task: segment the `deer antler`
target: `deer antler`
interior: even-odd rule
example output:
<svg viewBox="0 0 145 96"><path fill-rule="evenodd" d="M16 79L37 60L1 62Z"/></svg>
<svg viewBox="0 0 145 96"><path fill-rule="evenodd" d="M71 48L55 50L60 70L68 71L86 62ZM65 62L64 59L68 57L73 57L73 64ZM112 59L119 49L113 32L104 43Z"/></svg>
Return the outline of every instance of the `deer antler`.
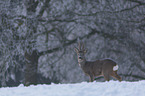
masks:
<svg viewBox="0 0 145 96"><path fill-rule="evenodd" d="M78 46L80 52L81 49L81 42L78 42Z"/></svg>
<svg viewBox="0 0 145 96"><path fill-rule="evenodd" d="M78 42L78 47L79 51L84 51L85 49L84 44L81 40L81 42Z"/></svg>
<svg viewBox="0 0 145 96"><path fill-rule="evenodd" d="M82 49L84 52L85 49L83 41L82 44Z"/></svg>

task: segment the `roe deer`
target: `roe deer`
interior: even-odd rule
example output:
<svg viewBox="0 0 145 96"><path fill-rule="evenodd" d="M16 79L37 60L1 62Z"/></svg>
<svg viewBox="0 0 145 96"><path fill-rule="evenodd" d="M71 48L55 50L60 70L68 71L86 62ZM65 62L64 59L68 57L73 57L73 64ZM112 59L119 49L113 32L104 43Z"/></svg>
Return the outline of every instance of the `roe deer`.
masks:
<svg viewBox="0 0 145 96"><path fill-rule="evenodd" d="M85 53L88 51L84 48L84 44L81 42L79 42L78 45L79 45L77 49L76 47L75 50L77 53L78 58L78 62L80 66L84 72L84 73L90 77L90 82L93 82L94 81L94 77L99 76L104 76L104 79L108 81L109 81L109 77L111 76L120 81L122 80L121 78L117 73L118 68L119 68L117 64L113 61L109 59L100 60L92 61L86 61L85 57Z"/></svg>

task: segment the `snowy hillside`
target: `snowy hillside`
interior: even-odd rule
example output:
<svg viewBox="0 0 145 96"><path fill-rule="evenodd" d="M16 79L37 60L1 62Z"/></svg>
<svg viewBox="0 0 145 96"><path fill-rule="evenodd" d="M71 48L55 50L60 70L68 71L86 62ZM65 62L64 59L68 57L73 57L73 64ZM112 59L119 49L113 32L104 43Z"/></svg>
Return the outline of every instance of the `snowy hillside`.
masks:
<svg viewBox="0 0 145 96"><path fill-rule="evenodd" d="M145 81L133 82L128 82L122 81L124 82L113 81L109 81L111 82L97 82L89 83L85 82L76 84L57 84L45 85L41 85L25 87L22 85L20 85L19 87L7 88L9 87L4 88L0 88L0 96L145 96Z"/></svg>

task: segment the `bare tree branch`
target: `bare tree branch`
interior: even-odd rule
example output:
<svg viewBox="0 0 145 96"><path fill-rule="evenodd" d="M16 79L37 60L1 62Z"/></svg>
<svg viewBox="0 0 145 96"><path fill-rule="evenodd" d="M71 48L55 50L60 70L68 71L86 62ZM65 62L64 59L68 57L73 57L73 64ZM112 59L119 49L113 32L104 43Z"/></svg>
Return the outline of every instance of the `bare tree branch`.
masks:
<svg viewBox="0 0 145 96"><path fill-rule="evenodd" d="M45 51L39 52L39 56L45 55L46 54L55 52L62 49L62 47L58 47ZM69 41L63 45L63 48L68 46L74 43L76 43L78 38L76 38L74 39ZM88 34L82 37L78 37L81 39L86 38L90 38L88 37L92 36L97 33L96 31L92 30L93 31Z"/></svg>

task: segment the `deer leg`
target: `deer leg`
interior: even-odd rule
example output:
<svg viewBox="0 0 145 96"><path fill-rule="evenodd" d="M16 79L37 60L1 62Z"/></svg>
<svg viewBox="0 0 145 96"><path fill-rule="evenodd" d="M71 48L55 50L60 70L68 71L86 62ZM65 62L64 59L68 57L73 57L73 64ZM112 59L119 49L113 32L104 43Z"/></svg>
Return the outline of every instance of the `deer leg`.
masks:
<svg viewBox="0 0 145 96"><path fill-rule="evenodd" d="M90 78L90 82L93 82L94 80L94 76L90 74L89 76Z"/></svg>
<svg viewBox="0 0 145 96"><path fill-rule="evenodd" d="M121 77L117 74L117 71L113 71L112 77L113 77L121 82L122 81Z"/></svg>
<svg viewBox="0 0 145 96"><path fill-rule="evenodd" d="M104 75L104 79L107 81L111 80L110 79L108 74L102 74Z"/></svg>

